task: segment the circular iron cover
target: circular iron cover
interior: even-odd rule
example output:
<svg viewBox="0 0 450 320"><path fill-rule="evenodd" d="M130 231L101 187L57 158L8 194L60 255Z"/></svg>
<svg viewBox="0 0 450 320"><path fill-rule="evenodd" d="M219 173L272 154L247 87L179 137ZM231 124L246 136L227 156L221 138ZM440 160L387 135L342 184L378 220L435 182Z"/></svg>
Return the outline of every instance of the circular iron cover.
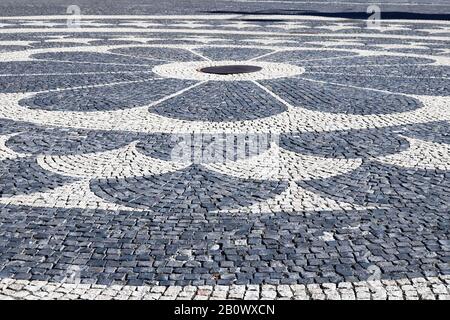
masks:
<svg viewBox="0 0 450 320"><path fill-rule="evenodd" d="M263 68L262 67L249 65L227 65L223 66L217 66L207 67L200 69L201 72L206 73L224 75L241 74L246 73L250 73L259 71Z"/></svg>

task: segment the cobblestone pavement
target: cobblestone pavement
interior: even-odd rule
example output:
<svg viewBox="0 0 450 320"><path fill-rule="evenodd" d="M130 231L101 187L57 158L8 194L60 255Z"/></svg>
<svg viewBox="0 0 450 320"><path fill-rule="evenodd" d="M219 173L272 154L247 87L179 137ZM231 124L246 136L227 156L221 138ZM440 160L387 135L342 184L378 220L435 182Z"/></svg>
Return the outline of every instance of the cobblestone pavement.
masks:
<svg viewBox="0 0 450 320"><path fill-rule="evenodd" d="M15 299L38 300L42 299L51 300L74 300L78 299L101 300L357 300L450 300L450 279L448 275L443 277L415 278L411 279L352 282L314 284L278 285L236 285L226 286L222 285L184 286L136 286L85 284L51 283L44 281L35 281L6 279L0 280L0 299L10 300Z"/></svg>
<svg viewBox="0 0 450 320"><path fill-rule="evenodd" d="M360 0L239 0L167 0L163 1L151 0L122 0L118 1L106 0L98 0L94 2L90 0L1 0L0 9L3 16L32 15L57 15L64 14L69 5L76 4L80 6L83 14L96 15L117 15L123 14L138 15L145 14L149 15L156 14L170 15L175 14L200 14L211 13L234 14L248 14L252 13L259 14L306 14L317 15L318 13L330 16L355 17L365 17L367 7L371 2ZM428 18L436 16L448 15L450 5L447 0L377 0L376 4L381 6L386 18L397 17L415 18L419 17Z"/></svg>
<svg viewBox="0 0 450 320"><path fill-rule="evenodd" d="M137 298L160 299L189 298L387 299L449 299L450 123L450 22L439 20L390 20L370 29L363 20L308 16L215 14L167 16L83 16L79 23L64 16L12 16L0 18L0 298ZM204 67L248 65L260 68L257 72L224 75L201 72Z"/></svg>

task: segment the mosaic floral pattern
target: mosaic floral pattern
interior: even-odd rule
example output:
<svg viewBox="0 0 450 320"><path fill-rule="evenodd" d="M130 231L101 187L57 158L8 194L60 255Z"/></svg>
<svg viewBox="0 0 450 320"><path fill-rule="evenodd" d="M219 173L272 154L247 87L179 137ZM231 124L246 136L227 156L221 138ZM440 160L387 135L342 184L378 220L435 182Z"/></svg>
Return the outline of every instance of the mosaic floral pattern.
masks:
<svg viewBox="0 0 450 320"><path fill-rule="evenodd" d="M180 25L171 32L125 33L120 25L110 32L92 30L55 38L41 29L39 44L24 34L25 48L9 45L0 52L0 277L33 280L63 281L69 266L82 266L81 280L88 283L141 285L270 284L300 284L367 280L375 266L383 279L393 279L449 275L450 111L449 85L450 60L442 39L425 39L412 27L396 37L393 33L355 32L353 42L338 37L349 33L337 30L335 38L315 29L308 36L280 33L277 40L256 32L243 35L230 27L231 33L200 36ZM201 67L235 64L262 66L262 71L237 75L207 75L199 71ZM177 159L180 144L201 153ZM332 19L325 25L337 27ZM274 33L277 27L265 26ZM215 20L209 27L217 28Z"/></svg>

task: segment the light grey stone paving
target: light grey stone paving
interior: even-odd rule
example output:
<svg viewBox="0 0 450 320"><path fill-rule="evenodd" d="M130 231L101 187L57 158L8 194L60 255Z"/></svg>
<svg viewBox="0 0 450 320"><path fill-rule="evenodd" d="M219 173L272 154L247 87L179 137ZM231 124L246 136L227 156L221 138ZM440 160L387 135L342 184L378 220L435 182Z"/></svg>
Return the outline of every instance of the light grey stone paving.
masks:
<svg viewBox="0 0 450 320"><path fill-rule="evenodd" d="M72 284L60 284L56 286L46 281L33 281L6 279L0 280L0 300L20 299L41 300L53 300L57 299L72 300L86 299L95 300L219 300L343 300L450 300L450 276L441 277L403 279L395 281L369 281L337 284L331 283L304 285L253 285L241 286L237 285L231 286L172 286L168 287L160 286L115 286ZM403 285L406 281L410 285Z"/></svg>

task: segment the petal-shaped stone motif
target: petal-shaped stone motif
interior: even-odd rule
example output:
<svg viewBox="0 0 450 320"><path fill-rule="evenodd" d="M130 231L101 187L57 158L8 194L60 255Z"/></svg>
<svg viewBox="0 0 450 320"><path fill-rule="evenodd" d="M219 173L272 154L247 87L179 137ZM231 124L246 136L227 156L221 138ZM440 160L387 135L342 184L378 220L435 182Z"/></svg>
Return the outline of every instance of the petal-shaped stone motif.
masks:
<svg viewBox="0 0 450 320"><path fill-rule="evenodd" d="M437 168L430 169L430 164L425 162L427 168L411 168L389 164L384 164L374 161L369 161L358 169L347 174L326 179L311 181L298 181L300 186L336 200L354 203L366 206L374 205L400 209L409 208L419 210L423 208L432 207L438 210L448 210L450 199L450 172Z"/></svg>
<svg viewBox="0 0 450 320"><path fill-rule="evenodd" d="M167 117L193 121L198 120L218 122L228 121L251 120L271 116L286 111L286 106L279 102L266 92L251 82L241 82L237 83L229 82L208 82L197 87L182 95L166 101L154 107L150 108L151 112ZM208 101L207 104L201 102Z"/></svg>
<svg viewBox="0 0 450 320"><path fill-rule="evenodd" d="M344 58L351 57L359 55L350 51L323 50L286 50L274 54L264 58L265 61L283 62L281 63L290 62L299 65L304 65L310 61L310 63L315 63L322 64L321 60L330 60L334 61L334 59L338 60Z"/></svg>
<svg viewBox="0 0 450 320"><path fill-rule="evenodd" d="M364 88L388 91L393 93L395 92L414 95L447 96L449 95L449 77L431 77L426 74L422 76L418 73L409 77L403 73L400 73L393 76L386 76L368 73L360 74L338 73L334 74L324 73L318 73L316 74L305 74L304 78L329 82L336 84L337 83L342 85L355 86ZM386 70L380 69L381 72Z"/></svg>
<svg viewBox="0 0 450 320"><path fill-rule="evenodd" d="M219 61L227 60L242 61L247 60L254 59L274 51L270 50L249 48L217 48L211 47L207 48L197 49L202 55L212 60Z"/></svg>
<svg viewBox="0 0 450 320"><path fill-rule="evenodd" d="M83 88L71 90L39 93L33 97L21 101L20 104L34 109L65 111L91 111L116 110L143 106L159 100L169 94L174 93L193 84L195 82L172 79L150 79L139 82L133 82L129 83L89 88Z"/></svg>
<svg viewBox="0 0 450 320"><path fill-rule="evenodd" d="M141 69L152 65L152 61L144 61L138 57L119 55L121 54L107 53L83 52L64 52L60 53L42 53L36 54L31 57L38 59L57 61L67 61L75 63L81 63L102 64L127 65L136 69L139 65Z"/></svg>
<svg viewBox="0 0 450 320"><path fill-rule="evenodd" d="M98 196L108 201L129 206L160 212L164 212L170 215L176 213L188 214L193 213L202 213L229 208L237 208L247 206L282 193L288 187L285 182L266 181L236 178L209 171L196 164L185 169L174 172L157 175L123 179L112 179L92 180L90 189Z"/></svg>
<svg viewBox="0 0 450 320"><path fill-rule="evenodd" d="M110 51L113 53L123 54L137 59L141 58L141 63L148 60L163 61L191 61L202 60L202 58L190 51L182 49L170 48L146 47L139 47L135 48L131 48L115 49Z"/></svg>
<svg viewBox="0 0 450 320"><path fill-rule="evenodd" d="M283 134L280 139L280 146L285 149L299 153L315 155L330 158L350 159L355 158L370 158L393 154L409 149L408 140L400 136L395 132L401 132L401 128L392 127L385 129L371 129L349 130L325 132L303 133Z"/></svg>
<svg viewBox="0 0 450 320"><path fill-rule="evenodd" d="M414 110L423 106L418 100L407 96L380 92L370 91L362 89L324 83L313 82L301 79L281 79L277 80L269 80L262 83L294 106L325 112L363 115L396 113Z"/></svg>

